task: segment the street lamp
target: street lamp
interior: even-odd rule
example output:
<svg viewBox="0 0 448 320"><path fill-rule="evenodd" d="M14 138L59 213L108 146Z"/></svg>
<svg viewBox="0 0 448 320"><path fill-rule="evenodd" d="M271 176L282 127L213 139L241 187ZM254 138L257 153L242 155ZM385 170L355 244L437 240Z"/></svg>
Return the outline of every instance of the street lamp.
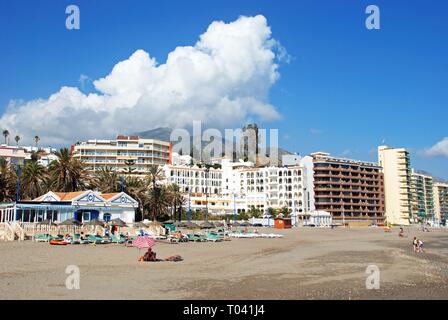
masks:
<svg viewBox="0 0 448 320"><path fill-rule="evenodd" d="M206 164L205 172L206 184L206 215L205 219L207 223L208 221L208 179L210 168L210 166Z"/></svg>
<svg viewBox="0 0 448 320"><path fill-rule="evenodd" d="M234 210L234 224L236 224L237 217L236 208L236 200L235 191L233 194Z"/></svg>
<svg viewBox="0 0 448 320"><path fill-rule="evenodd" d="M20 184L21 168L19 163L17 166L17 188L16 197L16 201L17 203L20 199Z"/></svg>
<svg viewBox="0 0 448 320"><path fill-rule="evenodd" d="M188 206L188 224L190 224L191 220L191 187L189 187L189 191Z"/></svg>

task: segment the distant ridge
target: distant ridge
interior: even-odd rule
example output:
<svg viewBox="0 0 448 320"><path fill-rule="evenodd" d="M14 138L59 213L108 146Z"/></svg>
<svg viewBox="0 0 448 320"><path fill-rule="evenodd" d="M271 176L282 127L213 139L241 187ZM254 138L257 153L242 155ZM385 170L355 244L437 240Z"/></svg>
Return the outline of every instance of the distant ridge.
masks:
<svg viewBox="0 0 448 320"><path fill-rule="evenodd" d="M159 127L157 128L140 132L132 133L146 139L155 139L170 142L170 137L173 130L172 128L166 127ZM279 160L281 161L282 156L285 155L294 154L280 147L278 149ZM263 153L265 152L262 148L260 151L260 156L263 157ZM226 141L223 137L222 142L223 146L224 145ZM191 146L193 138L191 135ZM203 143L209 143L207 142L203 141L205 142Z"/></svg>
<svg viewBox="0 0 448 320"><path fill-rule="evenodd" d="M134 133L142 138L149 139L156 139L169 142L170 140L170 136L173 129L172 129L168 127L160 127L154 129L136 133Z"/></svg>
<svg viewBox="0 0 448 320"><path fill-rule="evenodd" d="M422 170L415 170L416 173L425 175L433 177L433 180L436 182L448 183L448 180L438 177L437 177L433 175L429 172Z"/></svg>

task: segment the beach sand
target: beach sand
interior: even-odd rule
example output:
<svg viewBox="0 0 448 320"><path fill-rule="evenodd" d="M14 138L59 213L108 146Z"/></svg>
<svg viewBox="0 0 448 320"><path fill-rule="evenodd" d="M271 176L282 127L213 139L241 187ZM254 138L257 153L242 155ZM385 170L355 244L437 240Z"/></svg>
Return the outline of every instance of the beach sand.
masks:
<svg viewBox="0 0 448 320"><path fill-rule="evenodd" d="M117 245L95 245L51 246L45 243L24 242L0 243L0 289L2 299L448 299L448 230L433 229L425 233L413 227L406 231L406 238L398 238L398 228L387 234L382 228L346 228L328 229L300 228L289 230L261 230L266 233L274 232L284 234L284 239L238 239L217 243L183 243L179 244L157 243L154 249L160 259L179 253L184 258L183 262L137 262L138 249ZM77 265L80 270L80 290L68 290L65 285L67 276L65 272L67 265ZM366 290L366 268L370 265L376 265L380 271L380 290ZM421 254L413 253L411 244L414 235L423 240L426 252Z"/></svg>

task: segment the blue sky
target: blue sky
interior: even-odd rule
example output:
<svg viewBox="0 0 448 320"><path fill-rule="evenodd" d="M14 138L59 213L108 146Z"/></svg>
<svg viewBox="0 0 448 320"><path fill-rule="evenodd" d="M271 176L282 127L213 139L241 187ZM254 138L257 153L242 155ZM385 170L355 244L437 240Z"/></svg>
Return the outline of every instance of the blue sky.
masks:
<svg viewBox="0 0 448 320"><path fill-rule="evenodd" d="M271 28L273 37L280 42L292 58L289 63L281 63L279 70L281 77L269 91L269 101L283 117L279 120L259 122L262 127L279 128L280 144L289 150L305 154L320 150L336 155L365 160L376 160L376 147L382 143L411 149L413 166L448 179L448 158L441 156L422 156L421 151L434 145L448 135L447 118L448 27L446 21L447 1L406 1L396 0L378 1L335 0L283 1L252 0L234 1L123 1L103 0L41 1L3 0L0 5L0 117L11 99L27 101L39 98L46 99L63 86L80 86L80 74L86 75L93 80L108 75L116 63L127 58L138 49L143 49L160 62L164 62L168 53L178 46L192 45L214 20L233 21L242 15L251 16L262 14ZM69 31L65 28L65 7L70 4L77 4L81 11L81 30ZM364 12L368 4L378 5L381 11L381 30L366 30L364 23L367 16ZM93 86L89 83L80 89L85 92L93 90Z"/></svg>

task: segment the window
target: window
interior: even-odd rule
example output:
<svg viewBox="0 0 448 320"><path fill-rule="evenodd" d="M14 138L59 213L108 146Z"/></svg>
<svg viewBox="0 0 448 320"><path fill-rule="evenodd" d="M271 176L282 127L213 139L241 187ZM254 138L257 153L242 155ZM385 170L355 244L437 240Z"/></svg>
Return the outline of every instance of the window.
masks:
<svg viewBox="0 0 448 320"><path fill-rule="evenodd" d="M103 219L105 222L109 222L111 219L111 215L110 213L106 213L103 215Z"/></svg>
<svg viewBox="0 0 448 320"><path fill-rule="evenodd" d="M82 217L83 222L87 222L90 221L90 212L83 212Z"/></svg>

